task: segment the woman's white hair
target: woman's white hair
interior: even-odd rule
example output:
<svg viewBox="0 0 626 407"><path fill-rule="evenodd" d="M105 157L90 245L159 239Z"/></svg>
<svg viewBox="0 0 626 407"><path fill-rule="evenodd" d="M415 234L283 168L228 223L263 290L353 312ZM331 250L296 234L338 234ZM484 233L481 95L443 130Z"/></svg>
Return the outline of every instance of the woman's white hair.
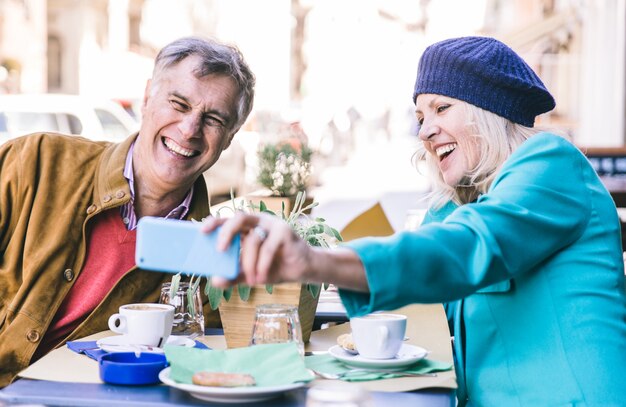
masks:
<svg viewBox="0 0 626 407"><path fill-rule="evenodd" d="M438 159L426 151L424 144L420 143L414 157L418 160L424 160L427 165L427 171L431 176L432 190L427 197L430 207L437 209L451 201L459 205L471 202L477 199L479 195L486 193L502 165L515 150L526 140L536 134L546 131L546 129L527 127L516 123L483 109L463 101L460 101L466 113L468 130L471 136L457 141L461 146L460 151L466 154L476 154L478 161L475 167L469 170L458 185L454 186L447 185L438 166ZM476 162L468 155L468 163Z"/></svg>

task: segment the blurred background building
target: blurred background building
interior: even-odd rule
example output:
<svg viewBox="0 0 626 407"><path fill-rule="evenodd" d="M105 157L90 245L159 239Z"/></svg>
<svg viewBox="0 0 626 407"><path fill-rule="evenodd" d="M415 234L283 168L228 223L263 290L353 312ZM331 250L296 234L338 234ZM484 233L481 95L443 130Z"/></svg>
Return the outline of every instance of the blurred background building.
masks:
<svg viewBox="0 0 626 407"><path fill-rule="evenodd" d="M541 124L564 127L580 147L625 145L625 76L626 0L339 0L335 1L305 0L0 0L0 93L66 93L115 99L136 115L156 52L169 41L184 35L212 36L239 46L257 75L257 97L253 114L237 139L244 152L255 148L259 141L274 136L283 123L300 122L318 156L319 179L325 170L344 165L368 147L375 153L361 158L363 167L409 168L415 129L411 96L418 58L428 44L449 37L467 35L494 35L522 54L538 73L557 100L557 109L541 118ZM379 146L396 142L401 146L392 152L402 156L393 162L378 162ZM381 171L366 174L372 183ZM415 182L398 176L398 184ZM387 175L381 182L394 184Z"/></svg>

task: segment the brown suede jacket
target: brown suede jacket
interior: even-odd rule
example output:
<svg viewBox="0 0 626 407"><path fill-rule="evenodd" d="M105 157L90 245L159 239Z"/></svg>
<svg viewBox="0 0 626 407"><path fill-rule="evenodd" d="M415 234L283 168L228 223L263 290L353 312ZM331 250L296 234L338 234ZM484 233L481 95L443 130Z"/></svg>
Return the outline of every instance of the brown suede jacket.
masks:
<svg viewBox="0 0 626 407"><path fill-rule="evenodd" d="M34 134L12 140L0 146L0 388L9 384L22 369L29 365L31 358L64 298L80 274L85 260L87 238L91 219L102 211L117 207L129 201L131 196L128 183L123 174L126 156L136 134L121 143L95 142L79 137L54 134ZM135 267L126 273L94 311L60 344L108 329L107 322L110 315L118 311L119 305L137 302L158 302L161 284L171 279L171 275L140 270ZM193 200L187 218L200 219L209 214L208 198L204 180L201 176L194 186ZM205 316L207 325L216 325L220 319L215 312Z"/></svg>

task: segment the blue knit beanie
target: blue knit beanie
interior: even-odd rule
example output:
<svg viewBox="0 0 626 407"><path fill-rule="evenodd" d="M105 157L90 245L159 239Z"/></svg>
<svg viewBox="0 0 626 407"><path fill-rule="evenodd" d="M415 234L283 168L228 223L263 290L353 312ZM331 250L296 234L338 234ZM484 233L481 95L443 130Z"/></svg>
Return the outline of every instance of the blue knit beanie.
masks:
<svg viewBox="0 0 626 407"><path fill-rule="evenodd" d="M414 103L419 94L435 94L447 96L464 101L494 113L511 121L532 128L536 116L549 111L555 107L555 101L539 78L520 56L507 46L496 39L484 37L462 37L442 41L429 46L422 55L419 63L413 98Z"/></svg>

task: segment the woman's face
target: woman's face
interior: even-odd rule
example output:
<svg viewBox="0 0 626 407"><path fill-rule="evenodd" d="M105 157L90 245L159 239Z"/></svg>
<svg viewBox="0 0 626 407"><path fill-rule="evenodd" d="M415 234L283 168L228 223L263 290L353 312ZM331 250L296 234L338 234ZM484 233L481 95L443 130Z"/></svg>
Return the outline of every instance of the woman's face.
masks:
<svg viewBox="0 0 626 407"><path fill-rule="evenodd" d="M476 166L478 162L478 147L475 140L471 135L466 110L461 100L434 94L420 94L416 100L416 115L420 128L418 134L428 153L432 155L440 170L444 181L447 185L454 187L461 185L467 172Z"/></svg>

